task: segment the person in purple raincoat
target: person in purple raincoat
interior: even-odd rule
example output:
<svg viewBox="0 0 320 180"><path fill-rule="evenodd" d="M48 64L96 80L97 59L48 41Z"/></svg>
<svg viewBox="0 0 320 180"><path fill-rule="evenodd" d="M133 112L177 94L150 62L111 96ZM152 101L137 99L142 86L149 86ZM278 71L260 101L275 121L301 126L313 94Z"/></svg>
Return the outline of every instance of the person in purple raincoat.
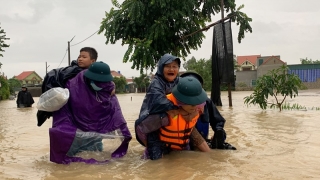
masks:
<svg viewBox="0 0 320 180"><path fill-rule="evenodd" d="M129 143L132 137L122 113L118 100L114 92L115 87L109 66L105 63L101 62L95 62L86 70L82 71L72 79L68 80L65 86L70 91L70 96L68 102L62 108L57 111L53 112L53 123L52 128L49 129L50 141L50 161L61 164L68 164L72 162L99 163L108 162L110 159L98 160L93 158L87 159L77 155L79 152L94 151L104 151L104 145L102 140L110 138L114 139L118 137L121 141L119 146L111 153L111 158L116 158L123 157L127 152Z"/></svg>

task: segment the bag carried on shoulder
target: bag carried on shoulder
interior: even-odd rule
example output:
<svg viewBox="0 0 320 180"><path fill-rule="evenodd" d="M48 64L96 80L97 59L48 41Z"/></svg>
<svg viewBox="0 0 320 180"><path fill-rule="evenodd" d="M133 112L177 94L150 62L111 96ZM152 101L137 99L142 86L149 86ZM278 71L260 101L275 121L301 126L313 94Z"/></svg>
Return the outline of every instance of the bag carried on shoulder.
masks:
<svg viewBox="0 0 320 180"><path fill-rule="evenodd" d="M57 111L67 103L69 98L69 90L65 88L57 87L56 87L47 91L40 96L37 106L37 109L40 110L50 112Z"/></svg>

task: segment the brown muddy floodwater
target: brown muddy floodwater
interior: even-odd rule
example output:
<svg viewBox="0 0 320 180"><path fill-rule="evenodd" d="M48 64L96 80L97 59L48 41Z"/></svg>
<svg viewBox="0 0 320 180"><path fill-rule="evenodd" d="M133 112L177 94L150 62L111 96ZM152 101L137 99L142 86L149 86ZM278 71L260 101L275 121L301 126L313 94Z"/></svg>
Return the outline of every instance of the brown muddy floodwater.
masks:
<svg viewBox="0 0 320 180"><path fill-rule="evenodd" d="M124 94L118 95L122 110L134 139L130 143L128 154L124 157L103 165L91 165L80 163L73 163L69 165L56 164L49 161L49 137L48 132L52 119L47 120L41 127L37 127L36 112L36 107L17 110L15 101L11 100L0 101L0 179L23 180L92 179L167 179L189 179L274 179L320 179L320 110L314 110L320 107L320 90L300 91L299 97L287 101L291 104L297 103L306 107L308 111L296 110L286 110L282 112L270 109L263 111L255 106L246 107L243 103L243 98L252 92L232 92L233 107L228 107L228 98L226 92L222 92L222 101L224 106L218 108L227 121L225 127L227 134L227 142L237 147L237 151L219 150L213 150L209 153L194 152L186 151L172 153L159 160L154 161L141 159L140 157L144 149L136 140L133 128L134 122L138 115L144 94ZM38 102L37 96L34 102Z"/></svg>

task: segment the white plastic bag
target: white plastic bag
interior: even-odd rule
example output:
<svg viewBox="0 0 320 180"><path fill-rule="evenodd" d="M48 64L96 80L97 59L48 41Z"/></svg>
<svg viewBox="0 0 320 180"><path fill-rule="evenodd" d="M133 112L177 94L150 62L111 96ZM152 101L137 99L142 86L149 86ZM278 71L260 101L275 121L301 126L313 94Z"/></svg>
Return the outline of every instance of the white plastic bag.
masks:
<svg viewBox="0 0 320 180"><path fill-rule="evenodd" d="M37 104L37 109L40 110L50 112L57 111L67 103L69 98L69 90L64 88L56 87L57 88L53 88L47 91L41 95Z"/></svg>

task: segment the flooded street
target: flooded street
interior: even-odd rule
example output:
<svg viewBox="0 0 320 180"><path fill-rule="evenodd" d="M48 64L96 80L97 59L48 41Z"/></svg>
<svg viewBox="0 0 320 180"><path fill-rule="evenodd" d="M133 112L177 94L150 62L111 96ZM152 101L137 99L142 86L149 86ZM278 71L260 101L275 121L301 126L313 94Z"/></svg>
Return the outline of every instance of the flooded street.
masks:
<svg viewBox="0 0 320 180"><path fill-rule="evenodd" d="M256 106L246 106L243 102L243 98L252 92L244 91L232 92L233 107L229 108L227 92L222 92L222 100L223 106L218 108L226 120L225 129L227 133L227 142L237 147L237 151L219 150L213 150L209 153L194 152L188 151L170 153L162 159L154 161L141 159L140 157L144 149L136 140L133 128L134 122L138 116L144 94L123 94L117 95L124 115L133 136L129 147L128 154L123 158L115 160L103 165L91 165L80 163L72 163L68 165L55 164L49 161L49 129L51 125L52 119L48 119L41 127L37 127L36 112L36 107L21 109L16 109L16 102L12 100L0 101L0 179L22 180L93 179L186 179L277 179L320 179L320 110L314 109L320 106L320 90L307 90L299 92L299 97L287 101L291 104L297 103L306 107L308 111L298 110L285 110L280 112L276 109L261 110ZM38 97L34 97L35 102L38 103Z"/></svg>

